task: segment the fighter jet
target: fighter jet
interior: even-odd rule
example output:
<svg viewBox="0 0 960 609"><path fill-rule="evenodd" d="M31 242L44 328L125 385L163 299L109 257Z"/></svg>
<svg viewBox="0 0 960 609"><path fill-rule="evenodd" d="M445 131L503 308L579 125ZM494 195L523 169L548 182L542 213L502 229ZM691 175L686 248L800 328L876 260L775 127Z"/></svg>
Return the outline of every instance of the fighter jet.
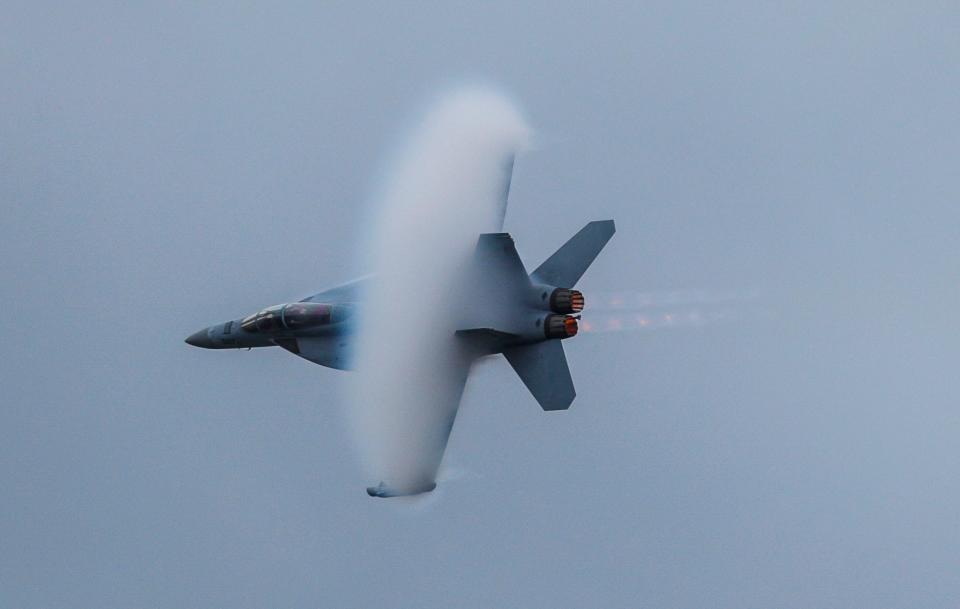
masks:
<svg viewBox="0 0 960 609"><path fill-rule="evenodd" d="M532 272L527 272L510 234L501 232L478 235L474 255L456 287L463 296L453 333L473 358L503 354L544 411L568 410L576 394L562 343L578 335L580 314L585 306L585 295L573 288L615 232L614 220L591 221ZM209 349L244 349L277 346L318 365L341 370L351 370L355 345L363 317L361 313L366 286L376 278L367 276L313 295L296 302L270 306L248 316L209 326L185 338L189 345ZM394 489L383 483L367 489L369 496L384 498L432 491L436 484L431 480L416 488ZM505 212L512 167L511 158L500 202L500 228ZM440 459L450 431L447 427L441 446Z"/></svg>

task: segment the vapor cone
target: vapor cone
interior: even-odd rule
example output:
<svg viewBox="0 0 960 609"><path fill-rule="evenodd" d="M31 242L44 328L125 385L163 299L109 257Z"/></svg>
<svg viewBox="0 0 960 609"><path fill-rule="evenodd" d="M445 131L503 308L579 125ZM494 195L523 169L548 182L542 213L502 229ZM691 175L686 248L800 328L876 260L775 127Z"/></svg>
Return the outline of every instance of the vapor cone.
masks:
<svg viewBox="0 0 960 609"><path fill-rule="evenodd" d="M500 232L510 159L527 141L528 130L515 107L501 95L486 89L470 88L445 96L427 113L389 172L372 235L374 280L368 294L357 351L352 421L373 484L380 482L398 493L413 493L432 488L456 414L471 361L454 336L460 293L458 282L482 232Z"/></svg>

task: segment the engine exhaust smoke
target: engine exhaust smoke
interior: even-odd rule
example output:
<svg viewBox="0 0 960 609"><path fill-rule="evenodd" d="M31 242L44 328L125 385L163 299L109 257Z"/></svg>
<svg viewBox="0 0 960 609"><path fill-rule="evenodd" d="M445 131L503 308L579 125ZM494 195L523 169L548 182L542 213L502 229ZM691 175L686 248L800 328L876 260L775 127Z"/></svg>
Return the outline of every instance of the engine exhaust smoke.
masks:
<svg viewBox="0 0 960 609"><path fill-rule="evenodd" d="M472 361L454 337L456 308L460 294L457 284L481 233L502 230L504 189L513 155L525 146L530 133L516 108L500 94L485 88L466 88L442 97L429 111L387 174L370 240L374 279L366 298L357 350L350 419L372 484L380 482L396 494L416 493L432 488ZM410 307L402 296L407 294L416 295Z"/></svg>
<svg viewBox="0 0 960 609"><path fill-rule="evenodd" d="M759 305L759 294L756 290L740 291L683 290L659 292L623 291L613 292L592 292L589 314L581 323L581 329L585 334L698 328L723 322L744 321L753 321L769 317L772 313Z"/></svg>

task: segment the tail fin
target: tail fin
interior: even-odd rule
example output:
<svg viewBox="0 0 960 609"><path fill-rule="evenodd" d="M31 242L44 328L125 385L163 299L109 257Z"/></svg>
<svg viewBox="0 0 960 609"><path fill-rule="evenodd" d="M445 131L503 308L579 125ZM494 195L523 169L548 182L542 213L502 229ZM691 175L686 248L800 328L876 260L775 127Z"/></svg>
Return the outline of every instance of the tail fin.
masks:
<svg viewBox="0 0 960 609"><path fill-rule="evenodd" d="M550 340L543 342L507 348L503 353L518 375L545 411L564 410L569 408L576 394L564 351L560 340Z"/></svg>
<svg viewBox="0 0 960 609"><path fill-rule="evenodd" d="M534 282L569 288L574 286L615 232L615 225L613 220L590 222L536 269L530 276Z"/></svg>
<svg viewBox="0 0 960 609"><path fill-rule="evenodd" d="M510 302L530 289L530 280L558 287L570 288L574 286L615 232L614 220L590 222L568 241L528 277L510 235L503 233L480 235L477 247L477 260L482 273L477 283L485 287L485 299L494 296L494 300ZM517 344L522 338L509 316L482 321L477 326L456 331L457 335L471 341L480 352L493 353L502 352L520 378L545 411L568 410L576 394L561 339L543 340L542 334L537 342Z"/></svg>

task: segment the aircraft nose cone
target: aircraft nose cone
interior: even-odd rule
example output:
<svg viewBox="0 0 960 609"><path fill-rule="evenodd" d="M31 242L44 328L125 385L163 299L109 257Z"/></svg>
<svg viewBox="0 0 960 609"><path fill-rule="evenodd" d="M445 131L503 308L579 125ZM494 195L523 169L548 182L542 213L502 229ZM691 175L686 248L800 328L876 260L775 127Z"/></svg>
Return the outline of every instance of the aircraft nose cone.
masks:
<svg viewBox="0 0 960 609"><path fill-rule="evenodd" d="M184 340L186 343L192 346L204 348L213 348L213 343L209 336L207 327L192 334Z"/></svg>

